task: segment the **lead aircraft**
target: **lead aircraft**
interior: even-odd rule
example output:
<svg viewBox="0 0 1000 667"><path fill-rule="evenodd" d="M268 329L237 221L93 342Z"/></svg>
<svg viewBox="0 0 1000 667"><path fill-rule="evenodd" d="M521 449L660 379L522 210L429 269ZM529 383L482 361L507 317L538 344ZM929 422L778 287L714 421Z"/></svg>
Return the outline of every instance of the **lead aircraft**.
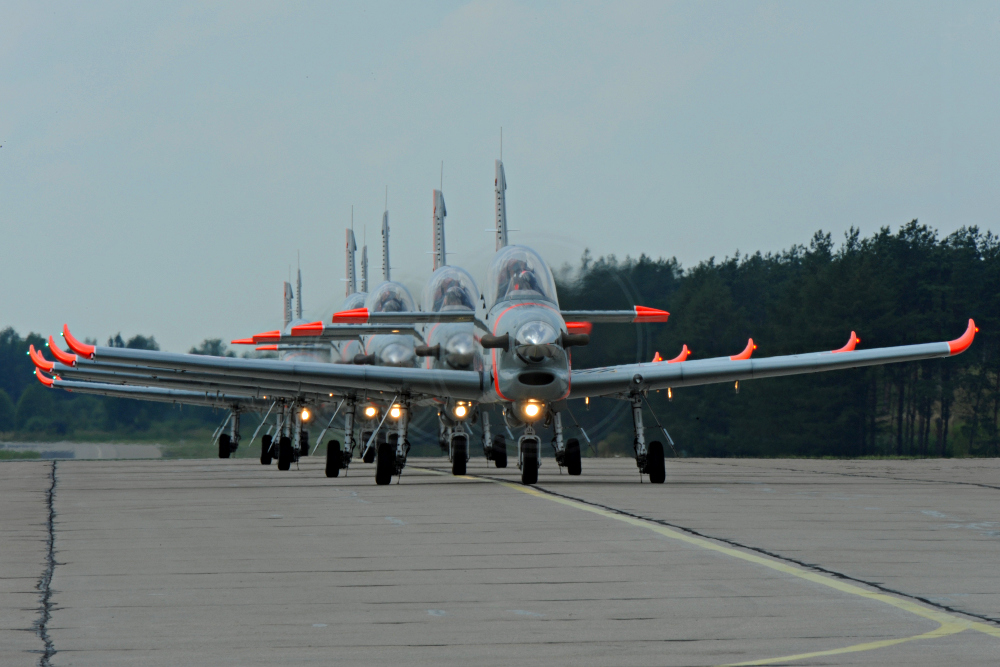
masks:
<svg viewBox="0 0 1000 667"><path fill-rule="evenodd" d="M736 383L748 380L953 356L969 348L977 330L971 318L964 333L953 341L859 350L854 332L845 346L837 350L754 359L752 339L744 351L732 356L690 361L686 347L676 359L585 369L572 368L571 347L588 344L590 324L610 322L667 322L669 312L640 306L620 311L568 311L560 309L553 275L539 253L525 246L508 244L505 202L506 183L502 162L495 162L496 252L486 271L485 288L474 311L464 308L417 311L405 303L394 309L379 308L369 295L363 306L334 313L331 325L399 326L471 324L476 345L473 368L462 370L437 365L432 367L324 363L313 361L223 358L99 346L79 342L64 326L64 338L73 353L53 350L60 362L46 368L56 379L41 376L54 387L63 374L113 368L122 375L135 376L124 383L143 385L149 377L164 374L232 387L253 395L273 386L295 386L357 402L362 398L386 401L404 415L415 402L500 406L507 426L517 430L517 460L523 484L536 484L542 443L536 428L545 423L553 426L556 458L574 476L582 471L579 443L563 439L561 415L570 400L603 396L630 402L632 408L635 458L639 471L655 483L665 482L664 446L658 441L647 442L642 407L647 392L716 383ZM406 456L399 457L400 442L377 442L376 483L387 484L402 471ZM491 443L487 443L487 456L499 464Z"/></svg>

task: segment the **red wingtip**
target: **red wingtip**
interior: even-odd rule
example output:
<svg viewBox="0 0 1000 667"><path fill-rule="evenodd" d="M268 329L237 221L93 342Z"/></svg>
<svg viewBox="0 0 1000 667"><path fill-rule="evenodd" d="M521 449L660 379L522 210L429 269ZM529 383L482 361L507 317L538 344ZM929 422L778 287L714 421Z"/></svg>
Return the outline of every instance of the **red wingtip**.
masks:
<svg viewBox="0 0 1000 667"><path fill-rule="evenodd" d="M83 343L73 337L68 328L68 325L64 324L63 335L67 344L76 354L89 359L93 359L95 355L96 346Z"/></svg>
<svg viewBox="0 0 1000 667"><path fill-rule="evenodd" d="M34 373L35 375L42 384L47 387L51 387L53 385L55 377L49 377L44 374L40 369L36 369Z"/></svg>
<svg viewBox="0 0 1000 667"><path fill-rule="evenodd" d="M686 344L684 344L681 353L676 357L666 362L668 363L679 363L685 361L691 353Z"/></svg>
<svg viewBox="0 0 1000 667"><path fill-rule="evenodd" d="M593 328L593 324L589 322L566 322L567 331L571 334L591 334Z"/></svg>
<svg viewBox="0 0 1000 667"><path fill-rule="evenodd" d="M274 345L263 345L256 347L256 351L278 351L278 345Z"/></svg>
<svg viewBox="0 0 1000 667"><path fill-rule="evenodd" d="M34 347L31 343L28 352L30 359L37 368L46 371L51 372L54 366L54 362L47 361Z"/></svg>
<svg viewBox="0 0 1000 667"><path fill-rule="evenodd" d="M278 329L273 331L267 332L254 335L251 339L252 344L271 343L277 343L280 339L281 333Z"/></svg>
<svg viewBox="0 0 1000 667"><path fill-rule="evenodd" d="M852 332L849 341L841 348L832 351L832 353L838 353L854 351L857 344L861 341L853 330Z"/></svg>
<svg viewBox="0 0 1000 667"><path fill-rule="evenodd" d="M652 360L652 362L657 363L661 362L664 360L658 351L656 351Z"/></svg>
<svg viewBox="0 0 1000 667"><path fill-rule="evenodd" d="M291 332L291 336L314 336L322 333L324 326L323 321L317 321L315 322L309 323L292 327Z"/></svg>
<svg viewBox="0 0 1000 667"><path fill-rule="evenodd" d="M730 357L731 360L745 360L750 359L756 347L754 343L752 338L750 338L744 350L740 353L736 355Z"/></svg>
<svg viewBox="0 0 1000 667"><path fill-rule="evenodd" d="M951 355L959 354L965 351L972 343L978 329L975 325L974 321L970 318L967 329L962 336L948 343Z"/></svg>
<svg viewBox="0 0 1000 667"><path fill-rule="evenodd" d="M634 306L635 314L635 319L632 321L636 323L643 322L668 322L669 312L653 308L638 306Z"/></svg>
<svg viewBox="0 0 1000 667"><path fill-rule="evenodd" d="M49 349L59 362L65 365L72 366L76 366L77 357L76 355L68 353L60 349L51 335L49 337Z"/></svg>
<svg viewBox="0 0 1000 667"><path fill-rule="evenodd" d="M255 344L253 338L247 338L243 339L236 339L231 341L231 344L236 345L251 345Z"/></svg>
<svg viewBox="0 0 1000 667"><path fill-rule="evenodd" d="M369 312L367 308L357 308L349 310L337 312L332 317L332 324L363 324L368 323L369 317Z"/></svg>

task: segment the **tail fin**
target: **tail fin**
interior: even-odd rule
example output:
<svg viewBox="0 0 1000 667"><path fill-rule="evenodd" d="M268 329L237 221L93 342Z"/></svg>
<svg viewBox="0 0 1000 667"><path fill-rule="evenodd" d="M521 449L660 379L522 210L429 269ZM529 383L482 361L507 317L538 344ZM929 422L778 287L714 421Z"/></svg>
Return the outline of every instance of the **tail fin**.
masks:
<svg viewBox="0 0 1000 667"><path fill-rule="evenodd" d="M389 244L389 232L388 211L386 210L383 215L382 228L383 262L383 279L387 281L391 280L390 273Z"/></svg>
<svg viewBox="0 0 1000 667"><path fill-rule="evenodd" d="M360 291L364 293L368 293L368 276L369 274L368 267L369 269L366 244L362 249L361 264L361 286Z"/></svg>
<svg viewBox="0 0 1000 667"><path fill-rule="evenodd" d="M445 218L447 214L444 201L443 194L440 190L433 190L433 271L447 264L445 245L445 230L444 228Z"/></svg>
<svg viewBox="0 0 1000 667"><path fill-rule="evenodd" d="M302 320L302 286L301 269L297 268L297 273L296 294L295 292L296 302L295 309L296 315L296 319Z"/></svg>
<svg viewBox="0 0 1000 667"><path fill-rule="evenodd" d="M503 165L501 160L496 160L495 167L495 200L496 222L496 251L508 245L508 241L505 198L506 183Z"/></svg>
<svg viewBox="0 0 1000 667"><path fill-rule="evenodd" d="M352 229L346 229L346 257L345 261L346 269L346 296L349 296L357 292L357 282L355 268L355 253L357 249L354 233Z"/></svg>
<svg viewBox="0 0 1000 667"><path fill-rule="evenodd" d="M284 293L283 297L284 317L284 326L287 327L292 320L292 308L293 294L291 284L288 282L284 282Z"/></svg>

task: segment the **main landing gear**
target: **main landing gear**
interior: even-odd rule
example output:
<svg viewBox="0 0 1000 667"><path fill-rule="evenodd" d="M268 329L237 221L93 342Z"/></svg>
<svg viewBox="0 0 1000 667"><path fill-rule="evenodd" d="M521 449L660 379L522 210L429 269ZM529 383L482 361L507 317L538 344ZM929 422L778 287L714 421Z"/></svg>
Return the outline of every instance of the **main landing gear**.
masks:
<svg viewBox="0 0 1000 667"><path fill-rule="evenodd" d="M389 435L375 447L376 479L376 485L389 485L394 475L398 477L406 465L406 460L411 447L407 437L410 414L410 401L404 398L396 404L400 412L399 416L396 420L396 432Z"/></svg>
<svg viewBox="0 0 1000 667"><path fill-rule="evenodd" d="M221 433L218 440L218 457L228 459L237 450L240 437L240 409L233 408L230 424L230 433Z"/></svg>
<svg viewBox="0 0 1000 667"><path fill-rule="evenodd" d="M354 446L354 425L356 410L356 400L350 397L347 401L347 407L345 413L343 449L337 440L330 440L327 445L325 472L326 477L339 477L340 471L348 468L352 459Z"/></svg>
<svg viewBox="0 0 1000 667"><path fill-rule="evenodd" d="M561 413L555 413L552 419L554 435L552 443L557 463L560 467L565 467L569 475L578 476L582 473L581 447L578 440L574 438L564 441L561 417Z"/></svg>
<svg viewBox="0 0 1000 667"><path fill-rule="evenodd" d="M631 400L635 433L634 447L637 465L641 474L648 474L650 483L663 484L666 476L665 468L664 451L663 444L656 440L646 445L642 414L642 400L640 395L634 395Z"/></svg>
<svg viewBox="0 0 1000 667"><path fill-rule="evenodd" d="M482 421L483 433L483 446L485 458L489 461L493 461L496 468L506 468L508 459L506 441L505 437L501 434L494 436L491 433L491 425L489 419L489 414L486 409L480 408L480 416Z"/></svg>

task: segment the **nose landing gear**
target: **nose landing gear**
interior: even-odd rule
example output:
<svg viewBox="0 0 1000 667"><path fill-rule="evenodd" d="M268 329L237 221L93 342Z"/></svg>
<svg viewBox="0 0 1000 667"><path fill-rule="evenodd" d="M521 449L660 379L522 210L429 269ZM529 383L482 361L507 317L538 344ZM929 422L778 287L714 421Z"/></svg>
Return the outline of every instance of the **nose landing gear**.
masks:
<svg viewBox="0 0 1000 667"><path fill-rule="evenodd" d="M537 483L538 475L538 470L541 464L539 455L540 453L540 439L535 433L532 427L529 425L525 427L525 431L518 441L518 465L521 471L522 484L531 485Z"/></svg>

